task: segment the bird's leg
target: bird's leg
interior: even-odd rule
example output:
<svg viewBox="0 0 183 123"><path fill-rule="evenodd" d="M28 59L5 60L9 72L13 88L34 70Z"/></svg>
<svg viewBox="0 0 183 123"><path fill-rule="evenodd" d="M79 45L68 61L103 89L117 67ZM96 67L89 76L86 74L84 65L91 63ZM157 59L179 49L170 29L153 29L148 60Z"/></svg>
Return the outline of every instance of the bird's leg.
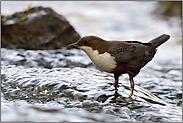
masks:
<svg viewBox="0 0 183 123"><path fill-rule="evenodd" d="M117 89L118 81L118 79L120 75L118 74L114 74L115 81L114 84L115 89Z"/></svg>
<svg viewBox="0 0 183 123"><path fill-rule="evenodd" d="M131 93L129 97L131 97L133 94L134 87L134 83L133 76L131 75L129 75L130 79L129 77L130 81L131 87Z"/></svg>
<svg viewBox="0 0 183 123"><path fill-rule="evenodd" d="M118 79L115 79L114 86L117 91Z"/></svg>

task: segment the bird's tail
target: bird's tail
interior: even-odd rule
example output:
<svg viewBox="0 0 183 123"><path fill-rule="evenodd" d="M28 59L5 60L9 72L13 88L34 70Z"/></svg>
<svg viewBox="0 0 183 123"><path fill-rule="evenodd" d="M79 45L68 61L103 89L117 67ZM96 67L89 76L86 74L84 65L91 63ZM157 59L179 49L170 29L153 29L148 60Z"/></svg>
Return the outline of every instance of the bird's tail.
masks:
<svg viewBox="0 0 183 123"><path fill-rule="evenodd" d="M170 36L166 34L163 34L151 40L149 43L151 43L151 49L155 49L156 48L165 42L170 38Z"/></svg>

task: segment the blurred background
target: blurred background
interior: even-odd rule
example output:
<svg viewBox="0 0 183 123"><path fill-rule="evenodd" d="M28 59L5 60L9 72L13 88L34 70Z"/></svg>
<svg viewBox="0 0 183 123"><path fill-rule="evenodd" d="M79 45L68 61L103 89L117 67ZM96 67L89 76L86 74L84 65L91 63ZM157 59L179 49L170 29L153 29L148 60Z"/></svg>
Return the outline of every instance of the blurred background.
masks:
<svg viewBox="0 0 183 123"><path fill-rule="evenodd" d="M108 2L102 1L98 2L82 1L38 1L13 2L7 1L2 1L1 6L1 15L10 15L16 12L25 11L31 3L31 7L40 6L49 7L59 14L63 15L70 23L81 36L90 35L96 35L102 37L106 39L129 40L134 40L147 41L163 33L171 34L171 41L175 42L181 41L181 25L182 5L181 1L179 2L170 2L172 1L164 2L152 2L154 1L146 2L120 1L116 2L106 1Z"/></svg>
<svg viewBox="0 0 183 123"><path fill-rule="evenodd" d="M182 120L182 2L166 1L159 2L151 1L146 2L140 1L66 1L2 1L1 4L1 68L1 121L47 121L80 121L104 121L113 122L117 121L142 122L181 122ZM147 64L135 78L135 87L133 99L126 98L130 91L130 86L127 74L120 77L118 92L113 91L113 75L108 73L102 72L95 66L84 52L78 49L71 49L67 48L68 44L75 42L81 37L88 35L95 35L107 40L136 41L147 42L156 37L164 33L169 34L171 38L165 43L158 48L158 51L153 60Z"/></svg>

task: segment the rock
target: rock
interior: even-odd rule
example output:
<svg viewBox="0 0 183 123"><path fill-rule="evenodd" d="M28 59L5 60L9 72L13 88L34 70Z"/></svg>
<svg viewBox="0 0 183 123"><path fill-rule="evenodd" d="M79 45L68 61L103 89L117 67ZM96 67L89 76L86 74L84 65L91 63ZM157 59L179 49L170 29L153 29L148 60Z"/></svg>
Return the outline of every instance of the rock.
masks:
<svg viewBox="0 0 183 123"><path fill-rule="evenodd" d="M160 15L166 18L167 19L171 17L178 17L180 20L182 16L182 1L159 1L156 8L153 12L153 14L158 15Z"/></svg>
<svg viewBox="0 0 183 123"><path fill-rule="evenodd" d="M63 16L58 14L51 9L52 8L35 7L28 10L27 11L14 13L13 15L7 16L1 16L1 21L2 33L1 37L2 41L1 46L7 48L15 48L32 49L36 50L41 49L41 50L48 49L58 49L62 47L66 46L71 43L75 42L81 37Z"/></svg>

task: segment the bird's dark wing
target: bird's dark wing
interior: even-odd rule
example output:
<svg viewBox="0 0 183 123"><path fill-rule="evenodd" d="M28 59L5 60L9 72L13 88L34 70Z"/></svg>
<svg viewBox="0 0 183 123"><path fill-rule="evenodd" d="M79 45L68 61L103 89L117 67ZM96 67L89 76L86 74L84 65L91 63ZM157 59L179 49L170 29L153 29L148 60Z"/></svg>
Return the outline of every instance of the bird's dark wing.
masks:
<svg viewBox="0 0 183 123"><path fill-rule="evenodd" d="M143 43L136 41L115 41L119 43L115 43L115 45L106 52L108 52L113 56L115 56L115 59L117 62L125 64L131 62L131 61L143 56L144 55L147 50L148 52L149 46L152 44L148 43Z"/></svg>

